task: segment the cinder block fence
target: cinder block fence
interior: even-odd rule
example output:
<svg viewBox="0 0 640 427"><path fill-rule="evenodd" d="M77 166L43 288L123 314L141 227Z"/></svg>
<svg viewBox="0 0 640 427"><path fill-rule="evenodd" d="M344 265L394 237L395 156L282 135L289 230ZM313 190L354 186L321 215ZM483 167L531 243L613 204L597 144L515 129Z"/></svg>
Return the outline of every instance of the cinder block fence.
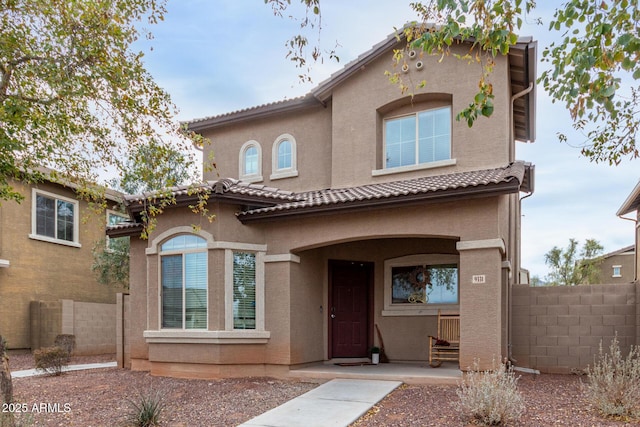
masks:
<svg viewBox="0 0 640 427"><path fill-rule="evenodd" d="M116 304L109 304L80 302L69 300L60 300L56 301L31 301L30 306L30 338L32 350L53 345L56 336L60 334L71 334L76 336L76 342L75 355L107 354L116 352Z"/></svg>
<svg viewBox="0 0 640 427"><path fill-rule="evenodd" d="M607 352L611 341L616 334L623 354L628 352L630 346L640 344L640 284L608 284L604 285L544 287L514 286L512 294L512 354L517 366L527 367L550 373L567 373L584 369L594 361L594 357L598 354L600 342Z"/></svg>

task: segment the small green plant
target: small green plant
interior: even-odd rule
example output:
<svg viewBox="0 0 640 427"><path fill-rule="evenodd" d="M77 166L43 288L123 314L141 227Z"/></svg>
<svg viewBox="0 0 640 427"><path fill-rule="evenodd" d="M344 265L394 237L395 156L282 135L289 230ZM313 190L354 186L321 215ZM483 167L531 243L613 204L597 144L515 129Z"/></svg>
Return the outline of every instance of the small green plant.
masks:
<svg viewBox="0 0 640 427"><path fill-rule="evenodd" d="M159 419L164 406L164 405L160 391L155 393L145 394L140 393L138 400L129 400L130 405L129 422L136 427L151 427L159 425Z"/></svg>
<svg viewBox="0 0 640 427"><path fill-rule="evenodd" d="M480 425L491 426L501 426L518 420L524 411L525 407L523 398L517 388L518 379L511 368L502 363L497 366L494 360L492 369L487 371L480 371L477 359L472 369L467 372L457 391L460 401L457 408L460 415L465 421L474 422Z"/></svg>
<svg viewBox="0 0 640 427"><path fill-rule="evenodd" d="M632 346L626 358L622 356L616 334L611 342L608 353L604 352L601 340L597 358L595 358L593 367L587 367L588 382L584 386L584 390L589 401L604 415L608 417L616 417L622 419L640 419L640 346Z"/></svg>
<svg viewBox="0 0 640 427"><path fill-rule="evenodd" d="M380 348L376 346L375 346L371 348L371 353L374 354L379 354L380 352Z"/></svg>
<svg viewBox="0 0 640 427"><path fill-rule="evenodd" d="M37 370L45 372L51 375L60 376L63 372L63 368L70 362L70 354L63 348L55 346L51 347L47 347L39 349L34 352L35 365Z"/></svg>

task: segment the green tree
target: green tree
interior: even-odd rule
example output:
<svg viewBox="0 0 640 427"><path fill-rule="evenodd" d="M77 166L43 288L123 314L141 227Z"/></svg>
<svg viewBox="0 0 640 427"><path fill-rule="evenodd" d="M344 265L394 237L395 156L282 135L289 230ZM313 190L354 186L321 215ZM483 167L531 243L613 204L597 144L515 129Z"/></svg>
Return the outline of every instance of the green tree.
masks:
<svg viewBox="0 0 640 427"><path fill-rule="evenodd" d="M0 200L22 200L24 196L11 187L11 178L31 183L45 178L37 169L43 166L55 171L49 178L71 179L87 191L80 191L87 196L95 192L91 185L103 171L125 171L125 155L140 145L154 144L187 153L192 143L203 144L203 140L195 135L183 133L175 119L176 109L167 93L157 85L142 64L143 53L134 51L132 44L142 36L151 37L150 33L139 31L144 25L160 22L165 15L164 0L0 0L0 185Z"/></svg>
<svg viewBox="0 0 640 427"><path fill-rule="evenodd" d="M567 247L563 249L554 246L550 251L545 254L545 264L550 267L550 272L546 279L550 285L563 285L572 286L584 284L591 284L598 283L599 279L599 266L602 260L601 255L604 248L599 242L593 239L587 239L581 250L576 239L571 238Z"/></svg>
<svg viewBox="0 0 640 427"><path fill-rule="evenodd" d="M553 100L565 104L573 120L573 127L588 137L582 148L582 154L593 161L617 164L624 158L637 158L640 154L637 141L640 109L640 37L638 33L640 14L637 0L569 0L559 5L549 26L549 31L557 32L560 40L544 50L541 60L550 64L550 69L543 72L538 80ZM420 19L404 29L409 46L433 55L452 55L450 47L460 41L471 41L472 47L466 55L458 55L459 60L476 61L482 65L479 80L479 90L468 106L458 114L458 119L466 120L470 127L479 116L492 116L494 98L490 79L496 56L507 54L518 38L516 34L522 27L524 20L535 8L535 1L529 0L429 0L431 1L410 3ZM402 82L399 73L392 76L404 90L410 89ZM399 63L403 61L403 52L398 52L395 59ZM559 133L561 141L567 141L567 136Z"/></svg>

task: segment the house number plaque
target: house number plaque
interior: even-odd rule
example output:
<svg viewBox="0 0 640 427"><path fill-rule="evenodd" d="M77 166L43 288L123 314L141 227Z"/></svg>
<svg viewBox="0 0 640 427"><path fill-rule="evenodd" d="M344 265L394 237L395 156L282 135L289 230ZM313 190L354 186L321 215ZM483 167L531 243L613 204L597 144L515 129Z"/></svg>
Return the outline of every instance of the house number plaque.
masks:
<svg viewBox="0 0 640 427"><path fill-rule="evenodd" d="M484 275L472 275L472 283L475 284L482 284L486 283L486 276Z"/></svg>

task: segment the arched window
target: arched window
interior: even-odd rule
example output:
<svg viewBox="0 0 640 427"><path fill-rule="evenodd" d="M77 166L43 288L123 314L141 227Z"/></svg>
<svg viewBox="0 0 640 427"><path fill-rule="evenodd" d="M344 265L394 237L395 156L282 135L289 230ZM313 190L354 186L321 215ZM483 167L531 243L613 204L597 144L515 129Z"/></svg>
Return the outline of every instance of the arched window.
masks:
<svg viewBox="0 0 640 427"><path fill-rule="evenodd" d="M207 260L207 241L203 238L195 235L181 234L170 239L162 244L160 249L162 314L161 313L162 328L185 329L207 329L207 285L208 281Z"/></svg>
<svg viewBox="0 0 640 427"><path fill-rule="evenodd" d="M272 156L272 172L271 179L278 179L298 176L297 165L296 141L290 134L283 134L276 139L273 145Z"/></svg>
<svg viewBox="0 0 640 427"><path fill-rule="evenodd" d="M252 140L245 143L240 150L239 165L239 179L249 182L258 182L263 180L262 173L262 153L260 144L256 141Z"/></svg>

